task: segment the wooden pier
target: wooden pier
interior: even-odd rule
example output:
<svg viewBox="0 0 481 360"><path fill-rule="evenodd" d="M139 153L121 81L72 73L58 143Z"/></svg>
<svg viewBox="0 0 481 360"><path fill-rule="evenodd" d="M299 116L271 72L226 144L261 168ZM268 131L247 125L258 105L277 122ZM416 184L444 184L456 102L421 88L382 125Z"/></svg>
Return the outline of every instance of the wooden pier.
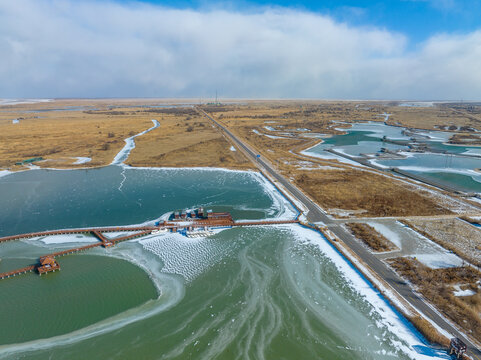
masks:
<svg viewBox="0 0 481 360"><path fill-rule="evenodd" d="M14 270L12 271L1 273L0 274L0 280L7 278L17 276L15 275L25 274L25 273L34 271L36 268L36 266L35 265L31 265L23 268Z"/></svg>
<svg viewBox="0 0 481 360"><path fill-rule="evenodd" d="M39 237L73 234L85 234L92 235L97 238L99 242L75 248L52 253L40 257L37 264L14 270L8 272L0 273L0 280L29 272L36 271L39 275L60 270L60 265L56 260L57 257L63 256L83 251L102 246L105 248L111 247L120 242L152 234L153 232L161 229L176 232L186 230L191 230L197 228L224 227L259 226L299 223L299 220L279 220L265 221L267 220L237 222L233 220L229 213L209 213L207 216L198 218L179 218L168 221L164 221L157 226L115 227L107 227L55 230L13 235L0 238L0 243L10 241ZM107 237L103 234L111 232L128 232L128 234L123 236L112 238Z"/></svg>

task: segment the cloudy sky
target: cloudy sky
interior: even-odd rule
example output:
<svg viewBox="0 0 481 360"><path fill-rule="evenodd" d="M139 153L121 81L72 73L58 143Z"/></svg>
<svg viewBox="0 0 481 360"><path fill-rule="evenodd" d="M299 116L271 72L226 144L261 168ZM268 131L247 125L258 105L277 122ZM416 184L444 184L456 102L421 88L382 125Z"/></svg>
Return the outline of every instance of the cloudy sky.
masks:
<svg viewBox="0 0 481 360"><path fill-rule="evenodd" d="M481 0L344 0L306 1L272 0L219 2L179 0L154 1L20 0L0 0L0 98L105 97L214 97L216 88L221 97L254 98L398 99L481 100Z"/></svg>

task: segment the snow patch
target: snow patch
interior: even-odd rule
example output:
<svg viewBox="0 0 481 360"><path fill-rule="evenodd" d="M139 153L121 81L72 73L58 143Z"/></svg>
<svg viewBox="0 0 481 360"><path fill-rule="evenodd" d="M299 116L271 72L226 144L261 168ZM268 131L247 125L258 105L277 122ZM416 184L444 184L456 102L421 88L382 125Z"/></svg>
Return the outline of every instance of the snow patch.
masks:
<svg viewBox="0 0 481 360"><path fill-rule="evenodd" d="M374 228L375 230L385 237L394 244L400 249L402 249L402 243L400 238L398 234L390 229L386 226L382 224L373 222L368 222L367 224Z"/></svg>
<svg viewBox="0 0 481 360"><path fill-rule="evenodd" d="M352 160L347 159L339 155L337 155L323 151L320 153L309 151L313 148L308 148L308 149L301 151L300 154L307 156L321 159L326 160L336 160L341 163L352 165L360 167L367 167L363 165ZM313 147L317 146L317 144L313 146Z"/></svg>
<svg viewBox="0 0 481 360"><path fill-rule="evenodd" d="M55 235L43 237L39 237L28 239L28 241L40 241L43 243L48 245L53 244L76 243L95 243L100 241L95 238L90 236L86 236L82 234L63 234L61 235Z"/></svg>
<svg viewBox="0 0 481 360"><path fill-rule="evenodd" d="M433 269L448 268L455 267L459 267L463 266L463 260L454 254L448 253L438 253L436 254L416 254L415 256L418 261L427 266Z"/></svg>
<svg viewBox="0 0 481 360"><path fill-rule="evenodd" d="M160 126L160 124L157 120L153 119L152 120L154 126L140 133L130 137L124 140L126 144L115 157L111 164L112 165L119 165L123 163L128 157L130 153L135 147L135 143L134 139L139 136L141 136L151 131Z"/></svg>
<svg viewBox="0 0 481 360"><path fill-rule="evenodd" d="M453 287L455 287L454 296L461 297L468 296L472 296L476 294L476 292L472 290L469 289L463 290L460 289L459 285L457 285Z"/></svg>
<svg viewBox="0 0 481 360"><path fill-rule="evenodd" d="M54 100L52 99L0 99L0 106L10 105L25 104L41 103L46 102L50 102Z"/></svg>
<svg viewBox="0 0 481 360"><path fill-rule="evenodd" d="M90 162L92 159L88 157L74 157L78 160L72 164L76 164L74 165L78 164L84 164Z"/></svg>

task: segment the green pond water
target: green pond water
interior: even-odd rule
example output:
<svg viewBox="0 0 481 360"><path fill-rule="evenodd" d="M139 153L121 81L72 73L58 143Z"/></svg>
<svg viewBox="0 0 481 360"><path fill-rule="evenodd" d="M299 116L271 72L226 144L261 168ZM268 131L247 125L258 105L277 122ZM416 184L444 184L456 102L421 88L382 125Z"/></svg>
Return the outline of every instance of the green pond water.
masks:
<svg viewBox="0 0 481 360"><path fill-rule="evenodd" d="M97 248L85 253L58 258L63 270L41 277L32 273L0 281L0 359L369 359L426 359L447 357L428 345L399 314L392 310L383 298L317 233L297 225L226 229L208 238L190 239L178 234L153 235L120 244L110 249ZM0 229L3 235L14 233L66 227L133 224L155 219L170 210L197 206L230 211L239 219L264 218L293 218L296 213L283 197L267 186L262 178L252 173L192 170L138 170L108 167L96 170L58 171L30 171L0 178L0 195L5 204L0 210ZM53 241L49 238L18 241L0 245L0 271L35 262L39 255L85 243L75 236Z"/></svg>

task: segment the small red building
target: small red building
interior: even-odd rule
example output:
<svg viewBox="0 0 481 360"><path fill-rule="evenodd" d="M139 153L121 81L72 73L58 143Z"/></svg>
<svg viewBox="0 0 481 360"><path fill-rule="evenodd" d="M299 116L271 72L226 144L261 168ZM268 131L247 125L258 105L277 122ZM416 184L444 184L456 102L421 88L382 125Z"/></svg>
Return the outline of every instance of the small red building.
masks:
<svg viewBox="0 0 481 360"><path fill-rule="evenodd" d="M53 272L58 269L59 270L60 270L60 266L53 256L46 256L39 259L40 263L40 264L37 268L38 273L41 275L44 273Z"/></svg>

